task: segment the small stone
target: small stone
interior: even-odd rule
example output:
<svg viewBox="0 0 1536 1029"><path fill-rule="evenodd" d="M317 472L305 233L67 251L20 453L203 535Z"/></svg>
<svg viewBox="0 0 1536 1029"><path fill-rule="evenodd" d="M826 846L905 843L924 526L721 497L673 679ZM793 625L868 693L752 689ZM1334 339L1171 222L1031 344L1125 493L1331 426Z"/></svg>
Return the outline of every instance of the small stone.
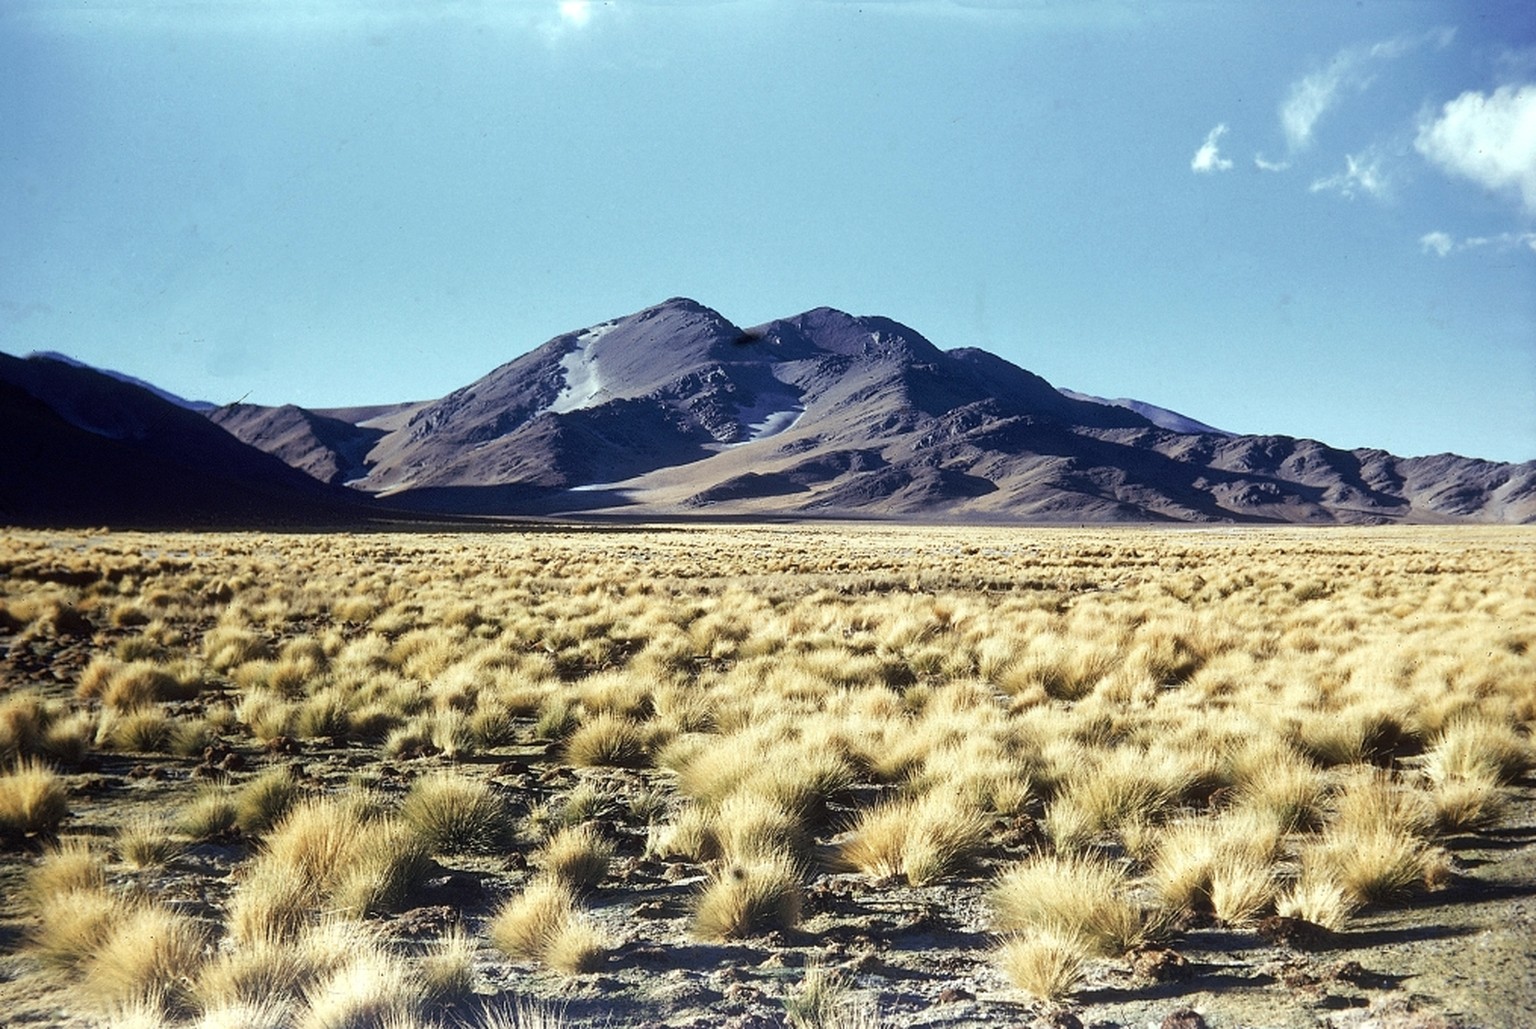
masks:
<svg viewBox="0 0 1536 1029"><path fill-rule="evenodd" d="M728 986L724 992L725 999L730 1003L743 1004L760 999L762 995L761 991L755 987L743 982L736 982Z"/></svg>
<svg viewBox="0 0 1536 1029"><path fill-rule="evenodd" d="M1132 970L1138 977L1156 982L1168 982L1182 978L1188 974L1188 963L1184 957L1171 949L1149 949L1132 953L1129 958Z"/></svg>
<svg viewBox="0 0 1536 1029"><path fill-rule="evenodd" d="M666 917L666 906L663 901L655 900L638 904L634 910L634 915L639 918L656 919Z"/></svg>
<svg viewBox="0 0 1536 1029"><path fill-rule="evenodd" d="M1288 946L1303 950L1313 950L1324 949L1332 943L1335 937L1331 931L1321 926L1303 919L1278 915L1272 915L1262 920L1255 929L1259 937L1270 944Z"/></svg>
<svg viewBox="0 0 1536 1029"><path fill-rule="evenodd" d="M420 889L419 896L434 904L462 908L472 906L481 900L485 892L483 883L474 876L459 872L449 872L426 880Z"/></svg>
<svg viewBox="0 0 1536 1029"><path fill-rule="evenodd" d="M1207 1023L1199 1013L1189 1008L1182 1008L1168 1014L1161 1023L1160 1029L1207 1029Z"/></svg>
<svg viewBox="0 0 1536 1029"><path fill-rule="evenodd" d="M460 922L458 911L451 905L435 905L415 908L401 913L393 921L392 930L402 935L416 937L441 936Z"/></svg>
<svg viewBox="0 0 1536 1029"><path fill-rule="evenodd" d="M1324 974L1330 980L1346 982L1360 987L1380 989L1391 985L1391 978L1367 970L1357 960L1343 960L1329 967Z"/></svg>
<svg viewBox="0 0 1536 1029"><path fill-rule="evenodd" d="M949 1004L967 1001L975 1000L976 996L973 992L957 987L945 987L938 996L938 1004Z"/></svg>
<svg viewBox="0 0 1536 1029"><path fill-rule="evenodd" d="M764 1015L756 1013L744 1013L723 1023L724 1029L779 1029L779 1023L775 1020Z"/></svg>
<svg viewBox="0 0 1536 1029"><path fill-rule="evenodd" d="M687 866L681 863L674 862L665 866L661 874L662 879L671 882L675 882L686 877L690 874Z"/></svg>
<svg viewBox="0 0 1536 1029"><path fill-rule="evenodd" d="M1083 1024L1080 1018L1073 1012L1065 1008L1055 1008L1037 1020L1034 1024L1042 1029L1083 1029Z"/></svg>

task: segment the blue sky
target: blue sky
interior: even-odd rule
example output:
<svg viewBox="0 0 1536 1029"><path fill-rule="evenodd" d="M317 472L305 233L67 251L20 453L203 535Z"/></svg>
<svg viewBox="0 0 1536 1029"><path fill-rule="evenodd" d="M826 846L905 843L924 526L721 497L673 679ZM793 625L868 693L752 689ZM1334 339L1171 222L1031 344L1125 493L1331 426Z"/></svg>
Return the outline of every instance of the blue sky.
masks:
<svg viewBox="0 0 1536 1029"><path fill-rule="evenodd" d="M681 294L697 298L744 326L823 304L903 320L943 347L983 345L1064 387L1152 401L1235 431L1297 435L1410 455L1450 451L1505 460L1536 459L1536 27L1524 4L1369 1L1360 4L881 2L407 2L403 0L8 0L0 9L0 350L58 350L200 399L328 406L438 397L553 336Z"/></svg>

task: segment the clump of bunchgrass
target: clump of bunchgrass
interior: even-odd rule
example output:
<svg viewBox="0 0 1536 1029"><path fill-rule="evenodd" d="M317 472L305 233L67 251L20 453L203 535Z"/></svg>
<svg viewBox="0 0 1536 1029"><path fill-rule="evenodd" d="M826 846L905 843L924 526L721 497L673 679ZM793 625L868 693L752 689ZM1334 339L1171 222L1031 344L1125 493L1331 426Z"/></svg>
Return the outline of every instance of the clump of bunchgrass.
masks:
<svg viewBox="0 0 1536 1029"><path fill-rule="evenodd" d="M29 950L48 966L78 969L101 947L127 915L133 906L121 896L101 888L67 890L36 896L30 905L39 919L28 935Z"/></svg>
<svg viewBox="0 0 1536 1029"><path fill-rule="evenodd" d="M1536 760L1536 752L1528 740L1507 723L1490 718L1462 717L1450 722L1420 758L1424 774L1436 785L1458 780L1489 781L1498 784L1506 784L1521 776Z"/></svg>
<svg viewBox="0 0 1536 1029"><path fill-rule="evenodd" d="M267 836L263 852L248 873L232 903L232 930L247 938L265 933L292 934L322 910L355 917L396 911L431 865L428 847L414 829L393 817L371 817L359 800L310 799L295 805Z"/></svg>
<svg viewBox="0 0 1536 1029"><path fill-rule="evenodd" d="M647 837L647 853L662 858L682 858L696 863L712 860L720 855L720 841L716 831L714 814L700 805L690 804L679 809L668 822L652 824Z"/></svg>
<svg viewBox="0 0 1536 1029"><path fill-rule="evenodd" d="M613 845L607 841L589 823L561 828L534 856L533 863L549 875L582 890L595 886L606 876L614 851Z"/></svg>
<svg viewBox="0 0 1536 1029"><path fill-rule="evenodd" d="M913 885L925 885L953 871L961 862L979 852L986 844L989 820L963 803L959 797L946 791L937 791L915 799L890 801L865 812L854 825L852 838L841 847L839 858L848 865L876 878L901 877Z"/></svg>
<svg viewBox="0 0 1536 1029"><path fill-rule="evenodd" d="M1284 917L1298 918L1336 932L1342 930L1359 906L1359 900L1340 884L1326 877L1310 876L1297 881L1292 888L1277 898L1275 905L1276 913Z"/></svg>
<svg viewBox="0 0 1536 1029"><path fill-rule="evenodd" d="M1351 904L1360 905L1397 899L1423 888L1436 865L1435 852L1420 839L1398 828L1377 826L1373 827L1340 827L1329 829L1317 840L1304 847L1301 853L1303 883L1322 881L1338 885Z"/></svg>
<svg viewBox="0 0 1536 1029"><path fill-rule="evenodd" d="M993 963L1013 986L1038 999L1048 1002L1058 1002L1068 997L1080 987L1083 981L1085 964L1092 950L1082 938L1073 932L1043 927L1008 936L993 954Z"/></svg>
<svg viewBox="0 0 1536 1029"><path fill-rule="evenodd" d="M814 960L807 964L799 984L787 993L784 1000L785 1015L790 1029L852 1029L857 1025L878 1025L878 1014L864 1011L858 999L853 993L847 976Z"/></svg>
<svg viewBox="0 0 1536 1029"><path fill-rule="evenodd" d="M356 955L324 978L315 982L306 992L307 1009L298 1022L298 1029L352 1029L365 1026L391 1027L416 1025L423 997L420 984L403 961L385 951L370 948Z"/></svg>
<svg viewBox="0 0 1536 1029"><path fill-rule="evenodd" d="M205 840L220 837L229 833L237 827L238 809L234 799L228 790L218 785L202 788L181 810L174 821L175 830L195 840Z"/></svg>
<svg viewBox="0 0 1536 1029"><path fill-rule="evenodd" d="M168 751L172 733L172 722L165 712L157 708L130 709L123 713L104 711L100 728L97 733L97 741L102 745L114 750L130 753L162 753Z"/></svg>
<svg viewBox="0 0 1536 1029"><path fill-rule="evenodd" d="M1324 777L1312 764L1286 748L1267 755L1256 762L1236 790L1236 804L1271 816L1283 832L1315 829L1322 823L1327 784Z"/></svg>
<svg viewBox="0 0 1536 1029"><path fill-rule="evenodd" d="M27 872L24 894L34 908L44 904L52 897L75 891L105 889L105 856L92 847L87 839L69 836L44 850L38 863Z"/></svg>
<svg viewBox="0 0 1536 1029"><path fill-rule="evenodd" d="M645 739L637 723L627 717L606 712L602 712L582 721L570 735L566 743L566 760L578 767L604 766L636 767L646 763Z"/></svg>
<svg viewBox="0 0 1536 1029"><path fill-rule="evenodd" d="M234 796L235 820L243 832L254 834L264 833L280 820L295 803L302 799L305 794L304 788L295 777L292 769L285 766L276 766L265 770L242 785Z"/></svg>
<svg viewBox="0 0 1536 1029"><path fill-rule="evenodd" d="M772 930L793 928L801 918L802 894L798 870L788 857L779 854L723 866L707 884L696 902L694 929L699 936L709 939L745 937Z"/></svg>
<svg viewBox="0 0 1536 1029"><path fill-rule="evenodd" d="M0 847L8 841L26 837L52 835L69 813L68 793L58 775L47 765L34 759L25 759L0 775Z"/></svg>
<svg viewBox="0 0 1536 1029"><path fill-rule="evenodd" d="M188 695L194 691L168 668L151 661L134 661L117 668L110 676L102 689L101 700L105 707L122 712L135 710Z"/></svg>
<svg viewBox="0 0 1536 1029"><path fill-rule="evenodd" d="M460 927L456 927L433 941L421 958L417 966L421 985L426 999L432 1003L441 1006L458 1005L474 995L478 982L475 964L477 941Z"/></svg>
<svg viewBox="0 0 1536 1029"><path fill-rule="evenodd" d="M141 869L160 867L181 851L183 845L174 837L171 827L162 819L147 813L142 813L129 819L118 830L116 841L117 851L123 862L132 868Z"/></svg>
<svg viewBox="0 0 1536 1029"><path fill-rule="evenodd" d="M606 940L590 919L581 912L573 887L569 883L545 876L537 878L520 894L506 902L493 917L488 930L492 943L506 955L537 962L559 971L572 974L594 970L607 950Z"/></svg>
<svg viewBox="0 0 1536 1029"><path fill-rule="evenodd" d="M204 959L204 934L193 919L156 905L141 905L127 910L83 965L83 989L104 1004L149 1000L176 1012L188 1006L190 985Z"/></svg>
<svg viewBox="0 0 1536 1029"><path fill-rule="evenodd" d="M720 806L713 820L713 831L722 857L728 862L738 862L783 853L800 862L809 861L811 841L799 818L769 798L750 793L738 793L726 799Z"/></svg>
<svg viewBox="0 0 1536 1029"><path fill-rule="evenodd" d="M1039 855L1010 867L994 885L989 896L997 928L1009 932L1048 931L1075 936L1093 954L1116 957L1154 938L1161 927L1161 916L1129 899L1129 883L1125 871L1104 861L1080 856Z"/></svg>
<svg viewBox="0 0 1536 1029"><path fill-rule="evenodd" d="M499 853L511 844L515 835L515 822L504 799L489 783L450 772L426 774L414 781L401 806L401 817L418 832L430 848L436 853Z"/></svg>
<svg viewBox="0 0 1536 1029"><path fill-rule="evenodd" d="M265 639L255 632L236 626L219 626L205 635L203 645L204 658L208 666L218 672L228 672L240 665L251 661L270 660L273 654Z"/></svg>
<svg viewBox="0 0 1536 1029"><path fill-rule="evenodd" d="M1240 808L1216 818L1195 818L1170 825L1158 838L1149 879L1164 904L1173 909L1214 914L1218 919L1235 924L1246 922L1267 911L1276 890L1272 863L1278 855L1282 837L1275 813Z"/></svg>
<svg viewBox="0 0 1536 1029"><path fill-rule="evenodd" d="M1434 827L1438 832L1451 833L1483 828L1496 824L1508 808L1507 802L1497 782L1492 779L1469 775L1444 779L1436 784L1429 797L1433 812Z"/></svg>

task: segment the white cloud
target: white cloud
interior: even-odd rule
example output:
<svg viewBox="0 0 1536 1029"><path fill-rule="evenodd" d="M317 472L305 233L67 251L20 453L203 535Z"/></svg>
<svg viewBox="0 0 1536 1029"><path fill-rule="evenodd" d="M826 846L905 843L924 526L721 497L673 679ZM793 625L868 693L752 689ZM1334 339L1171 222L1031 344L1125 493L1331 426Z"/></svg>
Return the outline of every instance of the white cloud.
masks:
<svg viewBox="0 0 1536 1029"><path fill-rule="evenodd" d="M1433 253L1442 258L1457 252L1487 248L1503 252L1524 247L1536 254L1536 232L1507 232L1492 236L1468 237L1459 241L1446 232L1437 230L1425 234L1419 240L1421 248L1425 253Z"/></svg>
<svg viewBox="0 0 1536 1029"><path fill-rule="evenodd" d="M1380 158L1375 154L1368 152L1359 156L1346 154L1346 170L1332 176L1315 180L1310 187L1311 192L1336 192L1347 199L1354 199L1356 195L1363 194L1380 199L1387 199L1391 193L1387 175L1382 168Z"/></svg>
<svg viewBox="0 0 1536 1029"><path fill-rule="evenodd" d="M1500 87L1491 94L1469 91L1444 105L1438 117L1422 121L1414 144L1418 152L1447 172L1470 180L1492 191L1517 193L1527 211L1536 213L1536 83Z"/></svg>
<svg viewBox="0 0 1536 1029"><path fill-rule="evenodd" d="M1280 172L1289 169L1290 165L1289 161L1274 162L1266 159L1262 153L1256 153L1253 159L1255 166L1261 170L1273 172Z"/></svg>
<svg viewBox="0 0 1536 1029"><path fill-rule="evenodd" d="M1308 75L1292 85L1290 92L1280 111L1282 127L1292 150L1302 149L1310 144L1313 131L1318 120L1335 101L1335 97L1347 74L1353 68L1353 59L1346 60L1346 54L1339 54L1327 69Z"/></svg>
<svg viewBox="0 0 1536 1029"><path fill-rule="evenodd" d="M1310 146L1317 123L1338 101L1344 89L1365 90L1373 80L1369 68L1371 62L1395 59L1425 44L1443 48L1454 38L1455 29L1439 28L1418 36L1401 36L1369 45L1347 48L1336 53L1326 66L1294 82L1280 109L1281 124L1292 153Z"/></svg>
<svg viewBox="0 0 1536 1029"><path fill-rule="evenodd" d="M1221 156L1218 147L1219 137L1228 131L1228 126L1223 122L1214 127L1208 134L1204 142L1191 160L1191 169L1198 173L1208 173L1231 170L1234 162Z"/></svg>
<svg viewBox="0 0 1536 1029"><path fill-rule="evenodd" d="M1421 247L1426 253L1433 252L1443 258L1455 249L1455 241L1449 234L1437 230L1425 234L1419 240Z"/></svg>

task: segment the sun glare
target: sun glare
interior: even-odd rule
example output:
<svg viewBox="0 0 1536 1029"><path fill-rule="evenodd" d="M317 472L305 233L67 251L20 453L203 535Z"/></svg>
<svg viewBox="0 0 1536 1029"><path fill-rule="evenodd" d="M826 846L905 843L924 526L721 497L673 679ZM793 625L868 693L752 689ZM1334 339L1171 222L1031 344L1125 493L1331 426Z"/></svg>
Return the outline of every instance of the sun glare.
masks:
<svg viewBox="0 0 1536 1029"><path fill-rule="evenodd" d="M561 19L566 23L579 28L588 24L592 16L592 5L590 0L563 0L558 5L558 12Z"/></svg>

